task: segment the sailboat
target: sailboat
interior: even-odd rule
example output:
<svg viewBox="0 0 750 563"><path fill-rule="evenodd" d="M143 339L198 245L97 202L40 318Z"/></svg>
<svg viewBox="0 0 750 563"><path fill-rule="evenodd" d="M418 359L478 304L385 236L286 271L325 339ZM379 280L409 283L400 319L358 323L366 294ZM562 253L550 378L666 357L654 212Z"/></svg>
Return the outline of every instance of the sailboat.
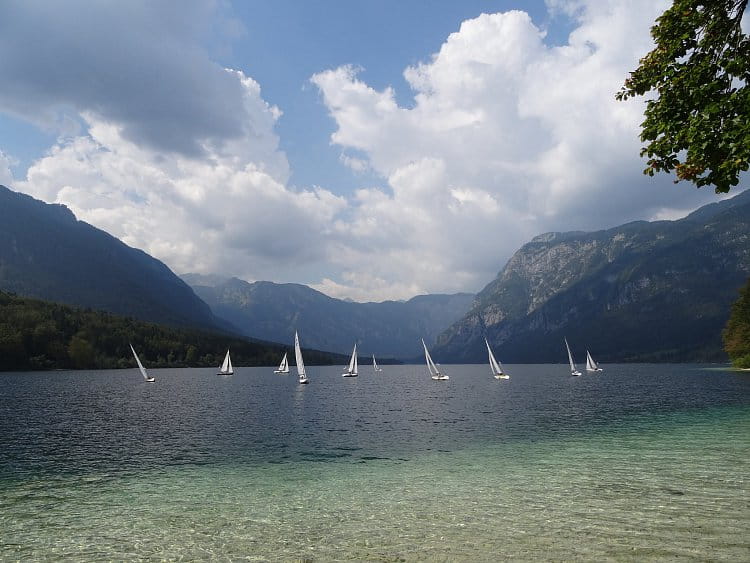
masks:
<svg viewBox="0 0 750 563"><path fill-rule="evenodd" d="M351 358L346 370L342 375L344 377L358 377L358 365L357 350L357 346L356 341L355 343Z"/></svg>
<svg viewBox="0 0 750 563"><path fill-rule="evenodd" d="M566 338L565 342L569 359L570 367L572 376L580 376L581 372L577 370Z"/></svg>
<svg viewBox="0 0 750 563"><path fill-rule="evenodd" d="M233 375L233 368L230 356L230 352L228 349L222 364L219 369L218 375Z"/></svg>
<svg viewBox="0 0 750 563"><path fill-rule="evenodd" d="M304 364L298 336L297 332L295 330L295 354L297 371L299 376L299 384L308 384L308 378L307 378Z"/></svg>
<svg viewBox="0 0 750 563"><path fill-rule="evenodd" d="M424 349L425 353L425 357L428 369L433 380L448 380L449 376L442 373L440 371L436 365L433 361L426 346L422 338L422 342Z"/></svg>
<svg viewBox="0 0 750 563"><path fill-rule="evenodd" d="M287 353L285 353L277 370L274 371L274 373L281 374L286 374L290 371L288 362Z"/></svg>
<svg viewBox="0 0 750 563"><path fill-rule="evenodd" d="M373 355L372 357L373 361L373 367L375 372L380 372L384 371L380 368L376 362L374 354Z"/></svg>
<svg viewBox="0 0 750 563"><path fill-rule="evenodd" d="M586 372L600 372L604 369L598 366L598 365L591 356L587 349Z"/></svg>
<svg viewBox="0 0 750 563"><path fill-rule="evenodd" d="M485 336L485 340L489 356L489 362L493 375L495 379L508 379L511 377L504 372L500 363L496 359Z"/></svg>
<svg viewBox="0 0 750 563"><path fill-rule="evenodd" d="M148 375L148 374L141 362L131 343L130 346L133 354L135 358L140 371L144 378L146 382L153 382L155 381L154 377Z"/></svg>

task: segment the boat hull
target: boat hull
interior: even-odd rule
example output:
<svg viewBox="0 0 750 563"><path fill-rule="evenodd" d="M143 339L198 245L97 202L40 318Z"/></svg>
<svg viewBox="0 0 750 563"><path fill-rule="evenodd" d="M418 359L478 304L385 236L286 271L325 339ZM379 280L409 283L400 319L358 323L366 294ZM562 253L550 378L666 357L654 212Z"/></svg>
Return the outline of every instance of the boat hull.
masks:
<svg viewBox="0 0 750 563"><path fill-rule="evenodd" d="M505 374L501 375L495 375L494 378L499 380L504 379L508 379L511 377L508 375Z"/></svg>
<svg viewBox="0 0 750 563"><path fill-rule="evenodd" d="M431 376L431 379L436 380L448 380L449 378L449 376L445 375L435 375Z"/></svg>

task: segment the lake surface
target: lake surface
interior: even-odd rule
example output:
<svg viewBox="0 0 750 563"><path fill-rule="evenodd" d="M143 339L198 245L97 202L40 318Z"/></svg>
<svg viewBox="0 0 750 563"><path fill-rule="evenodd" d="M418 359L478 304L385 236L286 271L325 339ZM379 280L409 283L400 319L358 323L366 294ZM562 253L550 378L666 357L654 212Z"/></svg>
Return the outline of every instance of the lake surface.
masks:
<svg viewBox="0 0 750 563"><path fill-rule="evenodd" d="M156 383L145 383L137 370L0 374L0 560L290 560L578 560L615 561L648 559L750 561L750 375L704 365L606 365L603 373L571 378L565 365L506 365L510 381L493 380L486 365L445 366L450 381L432 382L423 366L385 366L378 375L365 365L359 378L341 378L341 367L309 367L310 385L299 386L294 375L275 375L272 368L237 368L233 377L218 377L213 369L150 370Z"/></svg>

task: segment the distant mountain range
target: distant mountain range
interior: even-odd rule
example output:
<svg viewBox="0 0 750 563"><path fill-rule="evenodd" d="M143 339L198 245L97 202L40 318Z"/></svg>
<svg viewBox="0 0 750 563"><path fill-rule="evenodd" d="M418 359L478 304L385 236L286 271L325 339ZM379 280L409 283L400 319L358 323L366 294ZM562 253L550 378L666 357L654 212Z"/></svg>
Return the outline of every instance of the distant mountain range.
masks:
<svg viewBox="0 0 750 563"><path fill-rule="evenodd" d="M0 289L24 296L105 311L156 323L214 329L223 325L203 301L194 294L193 290L162 263L142 251L130 247L105 232L77 219L69 209L62 205L48 204L0 185Z"/></svg>
<svg viewBox="0 0 750 563"><path fill-rule="evenodd" d="M0 186L0 291L94 309L168 325L237 332L251 338L289 345L298 329L305 347L347 354L356 340L363 356L374 354L379 358L414 359L421 354L420 337L430 344L436 362L486 362L485 335L502 362L563 362L566 358L563 337L567 337L577 358L582 361L587 347L599 361L725 361L720 335L740 286L750 277L750 191L704 207L678 221L636 222L597 232L550 233L536 237L516 252L498 276L478 294L422 295L404 302L358 303L331 298L304 285L255 282L187 274L182 281L161 262L80 220L63 205L48 204Z"/></svg>
<svg viewBox="0 0 750 563"><path fill-rule="evenodd" d="M750 189L731 199L711 204L678 221L636 222L597 232L550 233L538 236L515 253L497 277L478 294L468 314L440 335L432 355L437 361L471 362L486 361L485 335L502 362L567 362L563 338L567 337L579 361L584 361L586 347L600 361L726 361L720 337L732 304L750 274Z"/></svg>
<svg viewBox="0 0 750 563"><path fill-rule="evenodd" d="M228 320L245 335L270 341L287 343L293 341L294 331L298 330L307 347L342 353L350 352L355 341L360 342L360 353L364 355L374 354L378 357L413 358L421 352L421 337L431 344L437 335L463 316L471 304L474 296L466 293L451 295L421 295L404 302L360 303L331 298L305 285L293 284L279 284L263 281L249 283L235 278L221 279L186 273L183 277L217 315Z"/></svg>

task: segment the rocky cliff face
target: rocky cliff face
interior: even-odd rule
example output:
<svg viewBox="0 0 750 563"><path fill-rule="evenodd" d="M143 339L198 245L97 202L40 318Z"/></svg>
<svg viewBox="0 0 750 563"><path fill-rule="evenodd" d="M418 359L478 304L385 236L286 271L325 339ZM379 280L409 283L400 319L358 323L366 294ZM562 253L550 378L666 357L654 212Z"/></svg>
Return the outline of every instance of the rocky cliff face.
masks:
<svg viewBox="0 0 750 563"><path fill-rule="evenodd" d="M730 200L707 206L679 221L637 222L598 232L549 233L537 237L517 251L495 280L478 294L469 313L440 336L434 355L445 361L483 361L486 353L483 339L486 335L504 362L553 362L566 360L563 337L567 336L577 356L583 359L586 346L602 361L660 361L723 360L720 333L738 289L750 274L750 190Z"/></svg>

